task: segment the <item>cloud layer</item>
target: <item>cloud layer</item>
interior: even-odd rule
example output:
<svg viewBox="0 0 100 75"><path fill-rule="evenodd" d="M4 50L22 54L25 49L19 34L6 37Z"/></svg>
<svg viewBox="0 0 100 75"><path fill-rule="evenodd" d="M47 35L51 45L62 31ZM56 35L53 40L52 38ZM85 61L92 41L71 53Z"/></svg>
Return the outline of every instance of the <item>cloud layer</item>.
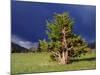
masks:
<svg viewBox="0 0 100 75"><path fill-rule="evenodd" d="M32 47L33 47L34 43L33 43L22 38L16 35L12 35L11 39L11 43L12 42L21 46L28 49Z"/></svg>

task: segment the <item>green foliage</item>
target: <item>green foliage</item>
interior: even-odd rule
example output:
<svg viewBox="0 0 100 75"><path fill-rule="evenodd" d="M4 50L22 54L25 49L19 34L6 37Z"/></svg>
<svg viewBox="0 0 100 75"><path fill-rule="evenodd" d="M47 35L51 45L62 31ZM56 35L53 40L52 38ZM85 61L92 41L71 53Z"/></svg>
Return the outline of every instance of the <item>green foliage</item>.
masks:
<svg viewBox="0 0 100 75"><path fill-rule="evenodd" d="M43 52L47 52L48 50L48 44L45 39L43 40L39 40L39 51Z"/></svg>
<svg viewBox="0 0 100 75"><path fill-rule="evenodd" d="M87 43L79 36L73 36L73 38L69 38L67 42L68 46L73 48L69 50L69 56L72 57L81 56L79 55L84 54L89 51L86 50L87 46Z"/></svg>
<svg viewBox="0 0 100 75"><path fill-rule="evenodd" d="M64 13L60 14L55 14L53 21L47 22L47 30L46 32L49 38L49 46L48 46L51 52L54 51L52 52L56 54L52 54L51 57L57 58L59 53L62 58L61 52L62 54L62 50L63 52L65 49L62 44L63 42L65 47L66 46L66 51L68 51L68 56L71 57L75 57L80 56L80 55L85 53L87 52L86 47L87 49L87 43L79 36L73 33L72 31L74 23L73 19L70 17L68 13ZM65 42L61 40L64 40L65 37Z"/></svg>
<svg viewBox="0 0 100 75"><path fill-rule="evenodd" d="M60 38L61 40L61 31L64 26L66 27L66 33L69 34L72 32L72 26L74 22L72 18L70 18L68 13L65 13L61 14L55 14L54 19L53 21L49 22L47 22L47 29L46 33L47 33L50 40L55 41L57 40L57 42Z"/></svg>

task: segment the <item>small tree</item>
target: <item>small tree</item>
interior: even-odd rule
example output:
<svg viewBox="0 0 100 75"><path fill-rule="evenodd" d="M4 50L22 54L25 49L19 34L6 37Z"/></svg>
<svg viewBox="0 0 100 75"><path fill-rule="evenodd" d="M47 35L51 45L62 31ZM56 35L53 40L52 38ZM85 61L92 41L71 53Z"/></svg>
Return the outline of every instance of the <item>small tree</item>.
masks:
<svg viewBox="0 0 100 75"><path fill-rule="evenodd" d="M61 64L68 64L70 62L70 58L73 57L80 56L80 54L85 53L86 53L86 52L85 48L87 47L87 43L79 36L78 36L72 32L72 28L74 24L72 23L74 23L72 18L70 17L68 13L64 13L60 14L56 14L55 13L54 20L50 22L47 22L47 33L49 38L49 42L50 40L48 47L49 45L49 49L52 53L51 57L55 60L59 62Z"/></svg>
<svg viewBox="0 0 100 75"><path fill-rule="evenodd" d="M45 39L43 40L39 40L39 51L42 52L47 52L48 50L48 44Z"/></svg>

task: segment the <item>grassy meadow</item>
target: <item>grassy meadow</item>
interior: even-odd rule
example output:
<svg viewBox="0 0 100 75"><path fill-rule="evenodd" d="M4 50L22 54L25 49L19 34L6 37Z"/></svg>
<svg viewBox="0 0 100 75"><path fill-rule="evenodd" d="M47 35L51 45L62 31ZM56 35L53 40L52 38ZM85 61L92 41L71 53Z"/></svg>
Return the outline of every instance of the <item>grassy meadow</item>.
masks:
<svg viewBox="0 0 100 75"><path fill-rule="evenodd" d="M73 59L73 62L69 64L63 65L61 65L56 62L51 60L49 56L50 54L51 53L43 52L41 53L12 53L11 56L11 73L14 75L16 74L29 73L45 72L49 72L60 71L65 71L80 70L95 69L96 67L96 54L95 52L89 53L85 55L83 55L80 57Z"/></svg>

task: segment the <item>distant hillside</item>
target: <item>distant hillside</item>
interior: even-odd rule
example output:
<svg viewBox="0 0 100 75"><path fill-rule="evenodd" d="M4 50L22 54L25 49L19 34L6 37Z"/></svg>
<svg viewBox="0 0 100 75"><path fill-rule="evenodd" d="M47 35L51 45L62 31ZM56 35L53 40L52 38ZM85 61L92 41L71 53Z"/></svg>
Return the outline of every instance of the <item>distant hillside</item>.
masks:
<svg viewBox="0 0 100 75"><path fill-rule="evenodd" d="M11 52L14 53L19 53L24 52L28 52L28 49L25 48L18 45L14 43L11 43Z"/></svg>
<svg viewBox="0 0 100 75"><path fill-rule="evenodd" d="M91 42L88 44L88 48L89 47L93 49L97 48L96 47L96 42Z"/></svg>

